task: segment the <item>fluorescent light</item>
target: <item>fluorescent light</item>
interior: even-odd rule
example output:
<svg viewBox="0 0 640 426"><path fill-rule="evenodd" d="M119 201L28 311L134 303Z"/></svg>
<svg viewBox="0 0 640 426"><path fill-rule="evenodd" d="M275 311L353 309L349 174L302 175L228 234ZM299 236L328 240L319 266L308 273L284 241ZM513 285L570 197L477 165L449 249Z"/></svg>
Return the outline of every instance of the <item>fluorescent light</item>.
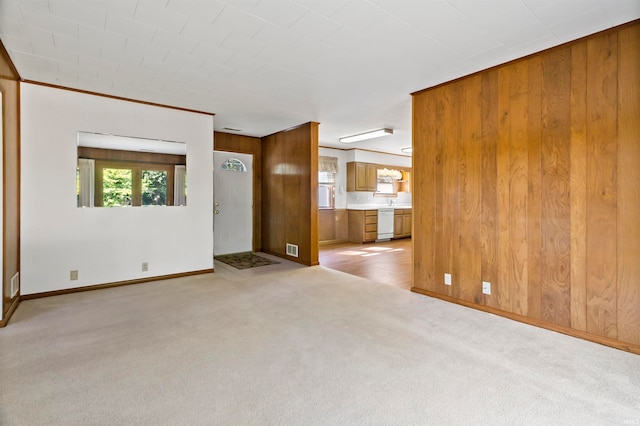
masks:
<svg viewBox="0 0 640 426"><path fill-rule="evenodd" d="M360 141L393 134L393 129L385 128L384 129L380 129L372 131L350 136L345 137L338 139L342 143L351 143Z"/></svg>
<svg viewBox="0 0 640 426"><path fill-rule="evenodd" d="M412 147L405 147L400 150L404 153L412 154Z"/></svg>

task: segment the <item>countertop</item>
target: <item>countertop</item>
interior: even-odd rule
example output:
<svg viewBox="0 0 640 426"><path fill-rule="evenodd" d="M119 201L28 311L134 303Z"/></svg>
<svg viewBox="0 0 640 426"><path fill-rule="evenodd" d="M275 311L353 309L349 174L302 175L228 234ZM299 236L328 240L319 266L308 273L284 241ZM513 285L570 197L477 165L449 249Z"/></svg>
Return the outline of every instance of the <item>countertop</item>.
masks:
<svg viewBox="0 0 640 426"><path fill-rule="evenodd" d="M347 204L347 210L370 210L387 209L391 208L396 209L411 209L413 205L409 204L399 204L391 206L384 204Z"/></svg>

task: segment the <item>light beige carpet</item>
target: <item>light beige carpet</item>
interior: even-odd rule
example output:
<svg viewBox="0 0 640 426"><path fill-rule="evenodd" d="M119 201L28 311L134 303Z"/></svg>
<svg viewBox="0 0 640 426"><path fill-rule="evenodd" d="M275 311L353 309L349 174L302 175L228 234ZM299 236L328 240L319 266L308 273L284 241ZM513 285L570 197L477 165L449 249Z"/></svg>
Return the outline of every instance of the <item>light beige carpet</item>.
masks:
<svg viewBox="0 0 640 426"><path fill-rule="evenodd" d="M0 425L158 424L303 425L393 424L397 425L448 424L640 424L640 356L634 355L319 267L312 267L233 280L214 274L48 298L23 302L6 328L0 330Z"/></svg>

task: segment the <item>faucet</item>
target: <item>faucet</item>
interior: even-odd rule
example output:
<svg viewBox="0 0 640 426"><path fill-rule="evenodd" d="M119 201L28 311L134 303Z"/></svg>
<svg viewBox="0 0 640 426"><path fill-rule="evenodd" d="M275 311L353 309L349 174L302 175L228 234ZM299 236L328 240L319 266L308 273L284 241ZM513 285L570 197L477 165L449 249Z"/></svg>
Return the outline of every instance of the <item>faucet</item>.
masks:
<svg viewBox="0 0 640 426"><path fill-rule="evenodd" d="M389 198L388 203L389 206L394 206L396 201L397 200L395 200L391 198Z"/></svg>

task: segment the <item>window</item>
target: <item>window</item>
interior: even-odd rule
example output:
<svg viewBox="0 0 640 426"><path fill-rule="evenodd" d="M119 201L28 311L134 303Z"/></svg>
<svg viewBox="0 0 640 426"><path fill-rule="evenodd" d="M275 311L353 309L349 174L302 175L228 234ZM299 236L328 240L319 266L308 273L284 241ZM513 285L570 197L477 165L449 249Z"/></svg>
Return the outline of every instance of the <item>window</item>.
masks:
<svg viewBox="0 0 640 426"><path fill-rule="evenodd" d="M142 170L142 206L161 205L167 205L167 172L159 170Z"/></svg>
<svg viewBox="0 0 640 426"><path fill-rule="evenodd" d="M224 162L221 167L222 172L223 171L240 172L247 172L247 169L244 163L238 159L234 158L230 158L225 161Z"/></svg>
<svg viewBox="0 0 640 426"><path fill-rule="evenodd" d="M102 205L108 207L123 207L132 205L133 176L132 169L116 168L104 168L102 171L103 176L102 193Z"/></svg>
<svg viewBox="0 0 640 426"><path fill-rule="evenodd" d="M321 156L319 157L318 192L318 209L333 209L335 206L335 188L336 176L338 172L338 157Z"/></svg>
<svg viewBox="0 0 640 426"><path fill-rule="evenodd" d="M333 209L335 206L335 173L331 172L319 172L318 206L319 209Z"/></svg>
<svg viewBox="0 0 640 426"><path fill-rule="evenodd" d="M174 166L169 165L106 161L96 160L95 165L95 185L94 202L95 206L112 207L145 206L162 206L173 205L174 189ZM186 199L186 193L182 196Z"/></svg>

